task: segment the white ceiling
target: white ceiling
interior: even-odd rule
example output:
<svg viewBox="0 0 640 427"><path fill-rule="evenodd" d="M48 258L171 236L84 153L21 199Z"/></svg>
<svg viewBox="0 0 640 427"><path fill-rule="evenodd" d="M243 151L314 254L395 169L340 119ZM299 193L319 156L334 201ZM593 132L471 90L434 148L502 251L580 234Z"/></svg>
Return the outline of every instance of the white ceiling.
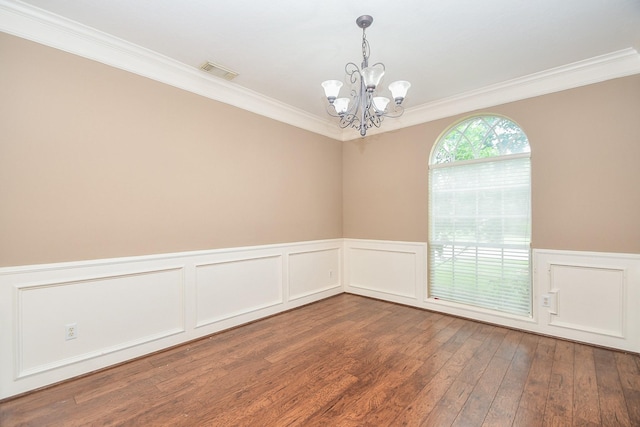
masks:
<svg viewBox="0 0 640 427"><path fill-rule="evenodd" d="M354 21L361 14L373 15L375 23L366 31L371 48L371 63L384 62L387 68L386 83L399 79L408 80L413 84L406 100L406 108L428 104L482 88L629 48L640 50L640 0L371 0L367 1L337 0L308 1L300 0L232 0L25 0L24 2L166 56L196 69L205 61L215 62L240 73L233 83L326 120L325 101L320 83L327 79L342 79L346 62L361 62L361 32ZM4 4L21 2L1 0Z"/></svg>

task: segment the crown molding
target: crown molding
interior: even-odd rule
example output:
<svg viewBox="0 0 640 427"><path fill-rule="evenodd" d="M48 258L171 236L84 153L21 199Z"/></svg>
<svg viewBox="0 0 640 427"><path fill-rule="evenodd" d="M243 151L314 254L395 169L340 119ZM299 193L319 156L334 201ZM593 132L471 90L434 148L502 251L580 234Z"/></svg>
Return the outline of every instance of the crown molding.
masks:
<svg viewBox="0 0 640 427"><path fill-rule="evenodd" d="M541 72L514 79L407 109L400 118L384 122L384 130L376 129L369 131L367 135L374 135L424 123L435 120L507 103L552 93L640 73L640 55L634 48L628 48ZM343 134L343 141L357 139L359 135L354 135L352 131L350 135Z"/></svg>
<svg viewBox="0 0 640 427"><path fill-rule="evenodd" d="M4 32L127 71L230 105L334 139L342 139L342 130L329 121L230 82L209 75L197 69L150 50L141 47L79 23L18 1L8 0L0 0L0 31Z"/></svg>
<svg viewBox="0 0 640 427"><path fill-rule="evenodd" d="M7 33L118 68L230 105L312 132L342 141L360 138L359 134L351 129L341 130L330 118L324 119L232 83L209 75L195 68L92 28L32 6L15 0L0 0L0 30ZM371 129L368 134L373 135L391 131L475 110L573 88L629 75L640 73L640 56L634 48L627 48L622 50L504 82L411 108L407 109L402 117L385 122L384 129Z"/></svg>

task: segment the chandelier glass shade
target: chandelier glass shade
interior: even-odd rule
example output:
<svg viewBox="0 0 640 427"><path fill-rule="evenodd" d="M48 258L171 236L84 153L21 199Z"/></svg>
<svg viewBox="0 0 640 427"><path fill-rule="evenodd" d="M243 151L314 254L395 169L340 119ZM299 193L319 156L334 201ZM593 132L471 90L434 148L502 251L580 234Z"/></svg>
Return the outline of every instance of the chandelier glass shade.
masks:
<svg viewBox="0 0 640 427"><path fill-rule="evenodd" d="M390 84L388 88L393 98L393 104L388 97L378 95L378 90L385 73L385 67L383 63L377 63L369 66L370 47L366 37L366 28L372 25L373 19L370 15L364 15L357 18L356 23L363 30L362 37L362 62L360 67L350 61L345 67L346 79L351 88L349 97L339 97L343 82L339 80L328 80L322 83L328 102L327 111L329 115L340 118L339 124L341 128L353 127L364 137L368 129L372 127L380 127L383 117L400 117L404 111L402 104L411 85L408 81L396 81Z"/></svg>

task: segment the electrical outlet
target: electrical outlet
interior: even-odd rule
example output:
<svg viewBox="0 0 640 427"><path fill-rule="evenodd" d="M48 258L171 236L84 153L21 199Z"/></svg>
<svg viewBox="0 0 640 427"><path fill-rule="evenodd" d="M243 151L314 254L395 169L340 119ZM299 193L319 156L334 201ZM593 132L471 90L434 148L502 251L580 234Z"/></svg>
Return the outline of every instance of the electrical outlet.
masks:
<svg viewBox="0 0 640 427"><path fill-rule="evenodd" d="M546 294L542 296L542 306L545 307L549 307L551 306L550 295Z"/></svg>
<svg viewBox="0 0 640 427"><path fill-rule="evenodd" d="M77 323L73 323L65 325L65 340L69 340L76 339L78 335L77 327Z"/></svg>

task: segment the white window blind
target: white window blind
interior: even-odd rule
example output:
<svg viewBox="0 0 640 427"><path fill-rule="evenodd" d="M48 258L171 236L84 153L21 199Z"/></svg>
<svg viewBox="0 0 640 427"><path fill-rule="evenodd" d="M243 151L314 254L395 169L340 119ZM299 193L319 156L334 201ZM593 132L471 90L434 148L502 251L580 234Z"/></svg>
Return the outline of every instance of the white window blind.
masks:
<svg viewBox="0 0 640 427"><path fill-rule="evenodd" d="M530 253L531 216L530 199L530 157L527 153L431 165L430 171L430 244L429 248L430 266L429 297L462 303L519 315L531 316L531 276Z"/></svg>

